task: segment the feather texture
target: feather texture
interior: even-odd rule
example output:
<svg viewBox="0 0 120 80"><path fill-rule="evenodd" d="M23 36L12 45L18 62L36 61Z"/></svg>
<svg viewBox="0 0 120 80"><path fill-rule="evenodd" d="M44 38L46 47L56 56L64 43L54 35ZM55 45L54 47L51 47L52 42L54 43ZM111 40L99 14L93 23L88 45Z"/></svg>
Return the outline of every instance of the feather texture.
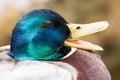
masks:
<svg viewBox="0 0 120 80"><path fill-rule="evenodd" d="M74 54L73 54L66 58L60 61L31 61L29 60L17 61L8 56L7 53L9 50L9 46L5 46L0 48L0 80L111 80L110 74L109 73L106 67L102 61L99 56L91 52L83 50L79 50L81 49L75 51Z"/></svg>

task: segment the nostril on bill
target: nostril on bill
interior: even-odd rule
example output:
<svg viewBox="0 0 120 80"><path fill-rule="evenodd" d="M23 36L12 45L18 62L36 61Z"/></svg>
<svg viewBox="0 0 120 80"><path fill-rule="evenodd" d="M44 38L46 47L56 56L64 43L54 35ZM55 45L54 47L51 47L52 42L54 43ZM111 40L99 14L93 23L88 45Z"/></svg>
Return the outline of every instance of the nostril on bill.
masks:
<svg viewBox="0 0 120 80"><path fill-rule="evenodd" d="M80 28L80 26L77 26L76 29L79 30Z"/></svg>

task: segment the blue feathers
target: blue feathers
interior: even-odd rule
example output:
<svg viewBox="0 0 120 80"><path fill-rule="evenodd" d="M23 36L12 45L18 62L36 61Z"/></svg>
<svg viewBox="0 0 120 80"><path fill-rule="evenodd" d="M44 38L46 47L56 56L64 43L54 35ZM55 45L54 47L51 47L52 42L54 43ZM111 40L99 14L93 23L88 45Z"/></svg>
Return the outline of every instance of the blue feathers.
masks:
<svg viewBox="0 0 120 80"><path fill-rule="evenodd" d="M55 12L51 10L47 9L36 9L22 16L20 19L17 23L13 31L12 37L11 40L11 49L9 53L8 54L12 57L19 60L58 60L69 53L71 49L72 48L66 47L64 45L64 40L70 37L70 31L67 26L67 21L65 19Z"/></svg>

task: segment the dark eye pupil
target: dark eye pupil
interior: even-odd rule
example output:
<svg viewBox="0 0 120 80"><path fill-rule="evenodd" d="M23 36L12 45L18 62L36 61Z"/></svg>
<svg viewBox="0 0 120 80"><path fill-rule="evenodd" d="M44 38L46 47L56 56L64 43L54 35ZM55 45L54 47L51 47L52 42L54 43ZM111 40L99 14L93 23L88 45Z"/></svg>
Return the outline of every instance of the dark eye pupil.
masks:
<svg viewBox="0 0 120 80"><path fill-rule="evenodd" d="M55 24L51 21L46 21L45 25L49 27L49 26L53 26Z"/></svg>

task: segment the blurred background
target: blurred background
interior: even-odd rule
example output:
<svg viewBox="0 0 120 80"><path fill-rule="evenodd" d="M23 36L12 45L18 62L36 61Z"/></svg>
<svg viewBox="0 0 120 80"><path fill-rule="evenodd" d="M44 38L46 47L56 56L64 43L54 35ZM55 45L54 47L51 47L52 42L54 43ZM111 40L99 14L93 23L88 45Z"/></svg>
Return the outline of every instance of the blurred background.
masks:
<svg viewBox="0 0 120 80"><path fill-rule="evenodd" d="M112 78L112 80L120 80L120 40L120 28L119 30L120 24L120 0L1 0L0 3L0 46L2 46L10 44L10 39L12 30L16 22L19 18L21 16L25 13L31 10L38 8L48 8L54 10L63 16L68 22L77 23L88 23L93 22L106 20L109 21L110 25L110 26L108 29L101 33L84 38L82 39L101 45L104 49L104 51L102 52L96 52L99 53L102 57L102 58L109 70L111 74Z"/></svg>

